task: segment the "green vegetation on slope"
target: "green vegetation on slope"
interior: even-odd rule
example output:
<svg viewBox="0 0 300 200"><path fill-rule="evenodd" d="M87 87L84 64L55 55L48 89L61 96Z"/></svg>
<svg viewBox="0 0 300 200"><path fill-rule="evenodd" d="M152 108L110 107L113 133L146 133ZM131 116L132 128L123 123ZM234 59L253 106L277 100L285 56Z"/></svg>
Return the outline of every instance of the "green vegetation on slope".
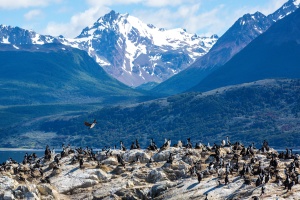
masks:
<svg viewBox="0 0 300 200"><path fill-rule="evenodd" d="M96 62L83 51L71 48L62 48L58 45L55 50L51 49L36 51L0 51L0 79L1 83L0 88L0 105L30 105L44 103L76 103L97 102L102 101L113 96L117 97L142 96L144 95L123 84L109 76Z"/></svg>
<svg viewBox="0 0 300 200"><path fill-rule="evenodd" d="M268 80L255 83L242 85L203 93L186 93L174 96L164 99L156 100L134 106L119 107L107 107L91 113L67 120L60 119L40 122L37 130L47 133L51 132L56 133L60 140L48 140L51 145L58 145L65 141L69 142L73 145L89 145L100 148L106 145L109 146L118 145L120 140L123 140L128 147L136 138L140 141L142 147L146 147L149 143L150 138L154 138L160 146L163 142L164 138L170 138L174 144L178 140L186 141L188 137L192 138L193 143L201 141L204 143L210 142L214 142L218 143L228 135L232 142L237 141L243 141L259 143L266 138L272 146L280 148L287 147L299 147L300 141L299 135L300 127L300 80ZM83 121L97 119L98 123L94 129L89 130L83 125Z"/></svg>

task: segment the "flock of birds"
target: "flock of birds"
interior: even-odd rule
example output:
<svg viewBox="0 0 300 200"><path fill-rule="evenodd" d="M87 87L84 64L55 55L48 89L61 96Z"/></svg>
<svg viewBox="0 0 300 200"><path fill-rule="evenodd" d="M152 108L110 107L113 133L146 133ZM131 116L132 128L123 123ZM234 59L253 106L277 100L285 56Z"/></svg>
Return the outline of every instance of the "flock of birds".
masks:
<svg viewBox="0 0 300 200"><path fill-rule="evenodd" d="M292 149L288 149L284 152L278 153L275 151L271 151L267 141L263 141L262 147L257 149L253 143L247 147L238 142L232 144L227 136L227 139L222 141L220 145L215 144L212 146L198 143L193 147L190 137L185 144L180 141L173 146L188 149L198 149L210 156L204 161L200 159L192 164L189 170L190 176L196 176L199 183L205 178L209 177L214 174L218 176L220 185L226 185L230 183L230 177L240 177L244 179L244 184L253 184L253 178L257 179L254 183L256 187L261 187L261 195L265 195L265 185L272 181L283 187L284 190L291 191L293 186L300 183L300 175L298 171L299 167L299 155L293 153ZM15 176L17 181L24 181L30 179L36 179L43 183L50 183L51 175L43 176L49 170L57 170L60 166L60 159L70 154L74 154L71 160L71 164L79 163L79 168L83 168L83 162L97 161L100 166L100 161L99 154L94 152L92 148L72 148L63 144L61 152L57 154L47 146L43 157L38 158L35 153L31 154L25 154L23 160L20 164L11 158L0 165L0 173L10 173ZM158 153L168 149L171 145L171 140L166 140L159 149L152 138L146 150ZM121 154L113 155L113 149L104 147L102 150L106 157L112 156L116 156L119 164L125 168L126 164ZM268 166L265 166L256 156L259 152L266 155ZM280 176L280 172L279 165L282 160L287 161L284 171L284 177ZM129 150L141 148L137 139L131 145ZM171 152L166 162L172 164L174 160L174 156ZM120 151L128 151L121 140L120 143ZM85 124L91 128L97 123L95 119L92 124ZM52 161L48 166L44 166L47 161ZM253 199L258 200L259 196L254 196ZM149 163L155 162L151 157ZM137 155L136 162L140 159ZM226 148L226 154L223 153ZM206 200L208 198L206 193Z"/></svg>

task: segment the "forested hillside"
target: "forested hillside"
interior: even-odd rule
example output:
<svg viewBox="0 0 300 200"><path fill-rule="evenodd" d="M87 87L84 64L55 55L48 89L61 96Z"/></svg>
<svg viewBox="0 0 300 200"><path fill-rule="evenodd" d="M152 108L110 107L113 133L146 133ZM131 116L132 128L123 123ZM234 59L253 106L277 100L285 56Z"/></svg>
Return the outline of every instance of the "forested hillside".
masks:
<svg viewBox="0 0 300 200"><path fill-rule="evenodd" d="M44 120L34 124L37 130L43 131L45 136L50 134L57 136L46 140L49 144L58 146L63 142L67 142L73 145L83 146L87 144L95 147L99 147L119 145L120 140L123 140L127 147L136 139L140 141L142 148L148 146L150 138L154 138L158 145L162 144L165 138L170 138L173 144L179 140L185 141L189 136L194 144L201 141L206 144L209 141L219 143L229 135L232 142L239 141L246 141L248 146L251 142L260 143L265 139L273 146L278 148L291 147L295 147L299 148L300 140L299 136L300 128L300 80L290 80L265 80L237 86L222 88L204 93L186 93L159 100L156 100L131 106L106 107L95 112L75 118L62 118L54 120ZM19 134L14 138L14 142L22 140L24 145L30 138L23 133L19 127ZM87 120L91 120L97 119L97 124L94 129L89 129L82 123ZM6 146L12 145L10 138L7 141L3 140L1 145ZM37 138L33 146L39 145ZM14 134L13 128L10 132Z"/></svg>

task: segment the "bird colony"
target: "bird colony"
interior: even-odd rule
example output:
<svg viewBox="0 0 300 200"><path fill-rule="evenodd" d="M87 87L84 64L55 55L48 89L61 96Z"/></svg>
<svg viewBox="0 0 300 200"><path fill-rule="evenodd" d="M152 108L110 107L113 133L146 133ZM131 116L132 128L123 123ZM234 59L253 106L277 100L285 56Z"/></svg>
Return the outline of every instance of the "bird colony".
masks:
<svg viewBox="0 0 300 200"><path fill-rule="evenodd" d="M299 155L294 153L292 149L287 149L282 152L278 152L271 148L266 140L260 144L243 144L239 142L231 143L228 138L219 144L207 145L199 143L193 144L189 137L185 142L179 141L172 145L170 140L166 140L162 147L157 147L153 138L150 142L148 147L141 148L138 140L132 142L132 145L128 148L124 146L123 142L120 142L120 148L112 148L106 147L97 151L87 147L81 147L63 146L62 152L56 153L46 145L45 155L39 158L34 154L25 154L23 162L19 163L11 158L0 166L0 199L105 199L212 199L296 199L300 199Z"/></svg>

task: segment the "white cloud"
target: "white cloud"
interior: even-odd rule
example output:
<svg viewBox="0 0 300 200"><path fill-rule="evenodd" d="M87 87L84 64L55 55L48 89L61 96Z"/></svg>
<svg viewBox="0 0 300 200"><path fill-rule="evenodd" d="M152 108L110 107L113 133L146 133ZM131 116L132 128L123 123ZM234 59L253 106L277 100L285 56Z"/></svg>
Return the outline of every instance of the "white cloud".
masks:
<svg viewBox="0 0 300 200"><path fill-rule="evenodd" d="M82 29L93 24L99 18L111 10L106 7L101 7L103 8L97 7L93 7L83 12L76 15L73 15L68 23L63 23L49 22L43 33L55 36L62 35L69 38L73 38L77 36L81 33Z"/></svg>
<svg viewBox="0 0 300 200"><path fill-rule="evenodd" d="M193 0L147 0L145 3L145 5L152 7L157 7L174 6L178 6L184 4L191 4L196 2Z"/></svg>
<svg viewBox="0 0 300 200"><path fill-rule="evenodd" d="M58 3L62 1L63 0L1 0L0 3L0 9L17 9L21 8L38 7L43 7L49 5L51 3Z"/></svg>
<svg viewBox="0 0 300 200"><path fill-rule="evenodd" d="M184 5L179 7L177 13L178 11L178 13L180 16L185 18L189 16L193 15L197 12L199 11L200 6L199 2L198 4L190 5Z"/></svg>
<svg viewBox="0 0 300 200"><path fill-rule="evenodd" d="M239 17L243 16L243 15L248 13L252 14L258 11L262 13L267 16L268 15L274 12L278 9L285 3L288 1L286 0L269 0L266 5L260 6L255 6L249 7L251 6L245 6L238 9L237 9L233 12L234 16L239 16Z"/></svg>
<svg viewBox="0 0 300 200"><path fill-rule="evenodd" d="M265 7L261 8L259 8L259 11L266 15L268 15L272 13L282 6L283 4L287 2L287 0L271 0L269 4Z"/></svg>
<svg viewBox="0 0 300 200"><path fill-rule="evenodd" d="M191 4L198 3L201 1L199 0L86 0L89 5L94 6L105 6L120 5L137 4L139 3L145 6L152 7L161 7L172 6L176 6L184 4Z"/></svg>
<svg viewBox="0 0 300 200"><path fill-rule="evenodd" d="M154 9L156 10L151 9L143 10L139 10L135 11L132 15L138 18L145 23L149 24L153 24L155 26L159 28L163 28L170 29L175 27L180 28L175 25L177 24L175 19L177 18L176 13L172 12L168 9L162 8L164 9Z"/></svg>
<svg viewBox="0 0 300 200"><path fill-rule="evenodd" d="M216 5L210 8L204 7L205 2L202 0L85 0L90 7L89 9L81 13L72 16L68 23L63 23L49 22L44 32L48 34L55 35L63 34L66 37L74 37L80 34L83 28L93 24L97 19L110 11L111 7L123 5L131 6L136 5L135 9L130 14L142 20L143 22L155 25L156 27L169 29L174 28L185 28L188 32L202 35L217 34L220 36L240 17L247 13L252 13L259 11L267 15L273 12L281 6L287 0L268 0L267 4L259 6L250 6L238 7L235 5L226 3Z"/></svg>
<svg viewBox="0 0 300 200"><path fill-rule="evenodd" d="M102 7L103 6L120 5L124 5L133 4L142 3L146 0L86 0L89 5L92 6Z"/></svg>
<svg viewBox="0 0 300 200"><path fill-rule="evenodd" d="M229 24L224 23L224 21L220 15L220 11L222 10L223 6L221 5L205 12L200 12L201 4L190 4L188 5L184 5L180 6L175 10L168 9L166 8L158 9L138 11L134 12L133 15L141 19L143 22L152 24L156 26L156 27L169 29L176 28L185 28L188 32L193 33L199 33L202 35L207 35L212 33L214 34L222 32L222 29L226 28Z"/></svg>
<svg viewBox="0 0 300 200"><path fill-rule="evenodd" d="M187 19L184 22L186 29L193 33L201 32L206 35L204 32L213 32L214 34L218 33L219 34L224 27L225 25L227 28L227 24L222 20L218 14L219 14L220 10L221 7L219 7L204 13L200 13L198 16L196 13L192 15Z"/></svg>
<svg viewBox="0 0 300 200"><path fill-rule="evenodd" d="M24 15L24 18L27 20L31 20L41 15L42 15L42 14L41 10L35 9L36 10L32 10L28 12Z"/></svg>

